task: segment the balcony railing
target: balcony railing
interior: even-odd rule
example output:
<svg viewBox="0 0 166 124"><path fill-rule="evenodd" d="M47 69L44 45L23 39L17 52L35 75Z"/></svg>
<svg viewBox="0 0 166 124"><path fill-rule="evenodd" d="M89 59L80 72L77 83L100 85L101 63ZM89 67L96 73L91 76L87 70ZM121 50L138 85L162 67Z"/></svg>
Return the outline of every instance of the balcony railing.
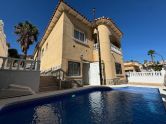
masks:
<svg viewBox="0 0 166 124"><path fill-rule="evenodd" d="M93 45L94 50L98 50L98 44L97 43Z"/></svg>
<svg viewBox="0 0 166 124"><path fill-rule="evenodd" d="M15 70L30 71L40 71L40 63L39 59L38 61L31 60L19 59L15 58L3 57L0 56L0 70Z"/></svg>
<svg viewBox="0 0 166 124"><path fill-rule="evenodd" d="M111 51L112 51L121 55L122 55L122 53L121 49L112 44L111 45ZM98 50L98 44L94 44L94 50Z"/></svg>
<svg viewBox="0 0 166 124"><path fill-rule="evenodd" d="M122 55L122 53L121 49L112 44L111 45L111 49L112 51L121 55Z"/></svg>

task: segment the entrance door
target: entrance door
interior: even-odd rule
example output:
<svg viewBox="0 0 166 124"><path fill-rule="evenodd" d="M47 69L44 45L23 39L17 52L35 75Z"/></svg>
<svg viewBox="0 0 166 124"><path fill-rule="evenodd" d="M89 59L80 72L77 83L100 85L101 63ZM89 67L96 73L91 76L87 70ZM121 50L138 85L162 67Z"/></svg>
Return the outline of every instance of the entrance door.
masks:
<svg viewBox="0 0 166 124"><path fill-rule="evenodd" d="M92 63L90 64L89 77L89 85L100 85L100 81L99 68L99 63L97 62Z"/></svg>
<svg viewBox="0 0 166 124"><path fill-rule="evenodd" d="M83 77L83 83L84 85L88 85L89 83L89 75L90 63L83 63L82 73Z"/></svg>

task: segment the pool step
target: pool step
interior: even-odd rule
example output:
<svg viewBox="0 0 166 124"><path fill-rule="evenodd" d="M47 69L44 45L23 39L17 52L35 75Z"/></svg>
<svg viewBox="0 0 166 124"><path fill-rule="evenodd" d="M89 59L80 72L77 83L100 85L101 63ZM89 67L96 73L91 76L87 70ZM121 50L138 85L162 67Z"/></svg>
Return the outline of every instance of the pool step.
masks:
<svg viewBox="0 0 166 124"><path fill-rule="evenodd" d="M60 80L53 76L41 76L40 78L40 82L39 91L42 92L50 91L54 91L58 90L59 86L59 84Z"/></svg>

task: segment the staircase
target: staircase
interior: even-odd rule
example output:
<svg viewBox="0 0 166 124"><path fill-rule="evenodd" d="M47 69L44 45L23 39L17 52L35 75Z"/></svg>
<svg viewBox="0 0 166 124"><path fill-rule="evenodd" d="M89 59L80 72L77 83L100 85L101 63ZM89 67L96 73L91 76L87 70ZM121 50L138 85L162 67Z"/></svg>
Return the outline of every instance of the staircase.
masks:
<svg viewBox="0 0 166 124"><path fill-rule="evenodd" d="M50 72L52 73L43 73L41 77L40 75L40 80L39 91L42 92L53 91L65 89L75 88L78 87L82 87L82 85L78 83L76 82L78 81L66 79L64 78L66 75L66 74L63 70L59 69L60 70L52 71Z"/></svg>
<svg viewBox="0 0 166 124"><path fill-rule="evenodd" d="M60 80L61 79L58 79L54 76L40 76L40 81L39 90L40 92L53 91L59 90Z"/></svg>

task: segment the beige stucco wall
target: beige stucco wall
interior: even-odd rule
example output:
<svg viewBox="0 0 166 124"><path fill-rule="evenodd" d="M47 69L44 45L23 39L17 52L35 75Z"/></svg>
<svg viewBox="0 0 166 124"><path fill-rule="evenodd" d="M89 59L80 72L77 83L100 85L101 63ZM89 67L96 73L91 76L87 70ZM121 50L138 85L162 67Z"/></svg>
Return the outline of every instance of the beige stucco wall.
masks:
<svg viewBox="0 0 166 124"><path fill-rule="evenodd" d="M68 61L80 62L81 64L81 75L73 78L78 79L76 78L81 79L82 77L82 70L83 66L82 66L84 62L94 62L98 61L98 51L93 49L94 42L92 38L92 34L93 30L92 27L91 27L87 25L77 18L77 17L73 16L66 11L64 11L55 26L46 40L40 49L42 50L44 47L44 52L43 56L41 51L40 53L41 55L41 71L49 69L53 67L60 66L67 74L68 68ZM98 27L99 32L99 36L101 44L101 57L105 65L105 79L109 81L117 77L124 78L124 71L123 60L122 55L116 53L112 51L111 50L110 35L115 35L116 33L111 31L110 27L109 27L101 23ZM87 43L83 43L79 42L74 39L74 29L77 29L85 33L87 41ZM115 63L116 62L117 62L121 64L123 73L119 75L116 74ZM37 52L36 51L35 56L37 56ZM48 48L46 49L47 44L48 44Z"/></svg>
<svg viewBox="0 0 166 124"><path fill-rule="evenodd" d="M62 65L62 69L67 72L68 68L68 61L73 61L82 63L83 60L86 61L93 61L93 42L91 36L91 28L86 25L71 15L67 13L65 13L64 18L64 25L63 42L63 54L62 59L63 57ZM87 40L87 44L79 43L79 42L74 40L74 28L78 29L84 32L86 36ZM83 59L82 61L81 56L82 55L83 55ZM81 77L82 75L82 71L80 76Z"/></svg>
<svg viewBox="0 0 166 124"><path fill-rule="evenodd" d="M38 49L34 54L34 58L32 59L37 60L38 56L38 51L39 53Z"/></svg>
<svg viewBox="0 0 166 124"><path fill-rule="evenodd" d="M101 54L101 58L105 65L105 73L106 71L105 76L106 80L112 79L115 75L114 74L113 67L111 65L112 62L111 61L112 59L110 49L110 44L109 35L111 35L111 33L107 27L108 26L103 25L99 25L98 27L99 33L100 44Z"/></svg>
<svg viewBox="0 0 166 124"><path fill-rule="evenodd" d="M99 61L99 55L98 57L99 53L98 55L98 51L99 50L95 49L93 51L93 61Z"/></svg>
<svg viewBox="0 0 166 124"><path fill-rule="evenodd" d="M140 71L140 64L137 62L125 62L124 65L124 70L127 71Z"/></svg>
<svg viewBox="0 0 166 124"><path fill-rule="evenodd" d="M4 33L3 26L4 28L4 25L1 19L0 21L0 56L5 57L9 56L8 55L8 47L6 43L6 37ZM2 59L0 59L0 68L2 64Z"/></svg>
<svg viewBox="0 0 166 124"><path fill-rule="evenodd" d="M63 13L58 21L54 27L52 31L44 43L41 48L41 50L42 52L43 47L44 48L44 52L43 56L41 52L41 55L41 58L40 56L41 62L41 69L42 71L45 70L52 68L56 66L61 66L62 62L62 49L63 33L63 25L64 17L64 13ZM48 47L46 50L47 42L48 43Z"/></svg>
<svg viewBox="0 0 166 124"><path fill-rule="evenodd" d="M124 68L126 72L127 71L135 71L135 68L133 66L129 67L130 66Z"/></svg>
<svg viewBox="0 0 166 124"><path fill-rule="evenodd" d="M116 77L118 77L122 79L125 79L125 74L123 60L123 56L112 51L111 53L112 55L112 65L114 69L113 68L115 76ZM122 68L122 74L116 74L115 63L115 62L120 63Z"/></svg>
<svg viewBox="0 0 166 124"><path fill-rule="evenodd" d="M102 25L102 24L98 26L99 34L100 43L101 49L101 58L104 63L105 67L105 75L106 83L109 83L110 80L117 77L124 78L124 74L123 60L122 56L114 52L111 52L111 50L110 35L114 35L113 34L109 28L108 26L104 25ZM123 74L119 75L116 75L115 62L117 62L121 64L123 72Z"/></svg>

